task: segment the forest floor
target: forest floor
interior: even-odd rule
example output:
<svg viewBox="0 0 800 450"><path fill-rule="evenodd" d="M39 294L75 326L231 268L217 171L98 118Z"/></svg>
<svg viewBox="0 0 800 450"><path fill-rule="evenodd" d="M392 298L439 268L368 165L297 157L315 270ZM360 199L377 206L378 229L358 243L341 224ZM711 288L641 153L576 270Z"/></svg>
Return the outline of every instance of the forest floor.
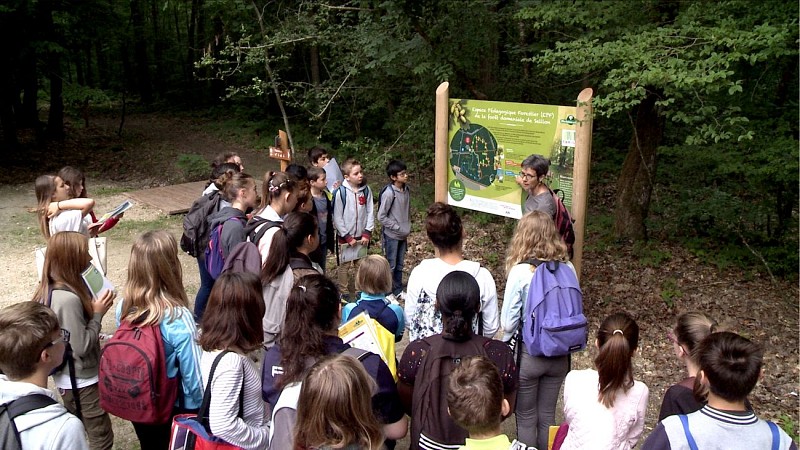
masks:
<svg viewBox="0 0 800 450"><path fill-rule="evenodd" d="M644 437L655 426L661 399L667 387L683 378L683 371L666 336L679 313L698 310L718 320L721 324L764 345L764 375L749 399L760 417L777 421L797 439L800 364L798 348L798 287L795 281L773 280L760 269L721 269L671 242L650 242L645 249L613 242L602 222L589 219L581 278L585 312L591 323L590 333L593 337L602 318L613 312L626 311L635 317L641 329L640 346L635 362L635 378L647 384L651 390ZM87 174L88 193L97 200L96 211L102 214L126 199L122 192L184 181L176 162L179 154L200 154L208 160L225 150L240 152L247 171L259 179L265 170L278 166L260 150L254 150L241 141L241 133L227 133L205 119L161 113L127 115L122 137L116 136L120 118L106 117L93 119L89 127L69 128L66 142L16 154L0 178L0 273L3 285L0 295L0 306L29 299L37 286L33 249L45 244L37 228L33 180L38 174L53 173L66 163L83 169ZM131 244L142 231L165 228L179 238L183 216L168 216L141 203L128 212L117 227L107 232L109 279L122 291ZM494 274L500 300L505 286L503 264L514 221L465 213L465 257L479 261ZM422 230L424 211L416 211L406 262L407 274L422 259L432 257L433 250ZM590 217L609 216L614 187L597 187L590 196ZM115 448L130 449L139 447L130 424L114 418L116 437ZM181 254L185 287L192 300L199 284L195 259ZM596 352L592 349L573 355L573 369L590 368ZM430 174L415 174L412 184L433 183ZM105 315L104 332L113 332L114 326L112 314ZM505 424L506 431L514 435L512 419ZM398 357L405 345L405 339L398 348Z"/></svg>

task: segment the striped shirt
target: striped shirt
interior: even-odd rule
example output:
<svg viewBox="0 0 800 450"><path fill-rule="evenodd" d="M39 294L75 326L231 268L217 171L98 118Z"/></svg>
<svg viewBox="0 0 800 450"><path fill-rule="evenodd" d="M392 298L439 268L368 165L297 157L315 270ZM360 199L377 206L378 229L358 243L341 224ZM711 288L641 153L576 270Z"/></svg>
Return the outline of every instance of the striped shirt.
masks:
<svg viewBox="0 0 800 450"><path fill-rule="evenodd" d="M245 356L232 352L222 357L215 370L214 377L211 383L211 399L209 409L209 425L213 435L231 444L246 449L266 448L268 442L269 432L268 418L265 409L265 403L261 397L261 378L253 362ZM203 384L207 385L212 363L221 351L204 352L201 361ZM243 404L243 414L239 418L240 406L240 395L242 395L242 382L244 382Z"/></svg>

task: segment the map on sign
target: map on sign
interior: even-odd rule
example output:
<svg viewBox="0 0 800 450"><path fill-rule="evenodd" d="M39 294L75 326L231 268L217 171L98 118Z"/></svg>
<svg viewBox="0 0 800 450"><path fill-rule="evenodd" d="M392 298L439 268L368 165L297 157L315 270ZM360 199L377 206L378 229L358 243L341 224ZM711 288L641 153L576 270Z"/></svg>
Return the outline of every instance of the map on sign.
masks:
<svg viewBox="0 0 800 450"><path fill-rule="evenodd" d="M471 124L467 130L458 129L450 144L450 165L456 177L464 182L467 188L477 190L489 187L495 180L498 168L496 162L499 155L496 140L489 130L479 125Z"/></svg>
<svg viewBox="0 0 800 450"><path fill-rule="evenodd" d="M448 202L455 206L516 218L521 217L526 194L516 182L516 176L520 172L522 161L531 154L538 154L550 159L551 164L546 183L553 189L561 189L565 195L565 204L570 208L572 195L572 169L574 164L576 112L574 107L481 101L461 99L450 99L449 134Z"/></svg>

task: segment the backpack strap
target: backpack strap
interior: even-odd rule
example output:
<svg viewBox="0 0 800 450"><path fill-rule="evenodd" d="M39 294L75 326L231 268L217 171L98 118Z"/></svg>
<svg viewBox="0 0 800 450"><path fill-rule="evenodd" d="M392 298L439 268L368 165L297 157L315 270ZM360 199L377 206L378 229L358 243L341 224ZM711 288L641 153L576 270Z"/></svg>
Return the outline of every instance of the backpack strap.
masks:
<svg viewBox="0 0 800 450"><path fill-rule="evenodd" d="M82 410L77 385L77 381L74 357L70 344L67 342L65 348L62 365L54 371L61 370L66 362L68 369L72 394L75 405L75 416L82 420ZM53 288L49 288L46 304L49 308L51 308Z"/></svg>
<svg viewBox="0 0 800 450"><path fill-rule="evenodd" d="M354 347L348 347L340 352L342 354L354 357L363 363L363 362L370 353L369 351L364 350Z"/></svg>
<svg viewBox="0 0 800 450"><path fill-rule="evenodd" d="M684 414L680 414L679 416L690 450L698 450L697 445L689 429L688 417Z"/></svg>
<svg viewBox="0 0 800 450"><path fill-rule="evenodd" d="M75 404L75 415L82 421L83 419L82 414L82 410L79 393L77 385L77 380L76 373L74 356L70 345L70 351L65 353L64 357L68 359L67 360L70 381L72 392L73 400Z"/></svg>
<svg viewBox="0 0 800 450"><path fill-rule="evenodd" d="M12 420L31 411L49 406L58 402L49 396L44 394L30 394L19 398L11 402L6 405L9 419Z"/></svg>
<svg viewBox="0 0 800 450"><path fill-rule="evenodd" d="M203 425L206 430L211 431L208 422L208 418L211 396L211 387L215 371L219 363L224 356L231 351L228 350L224 350L214 359L209 374L208 381L206 385L202 402L197 414L197 421ZM244 380L243 378L242 389L244 384Z"/></svg>
<svg viewBox="0 0 800 450"><path fill-rule="evenodd" d="M19 398L2 406L7 412L9 423L13 433L21 449L22 447L21 439L17 428L14 419L19 416L26 414L31 411L43 408L58 403L56 400L44 394L30 394Z"/></svg>
<svg viewBox="0 0 800 450"><path fill-rule="evenodd" d="M256 222L254 222L256 225L250 235L250 242L251 242L257 245L261 238L265 235L268 230L272 228L281 226L281 223L266 219ZM263 226L260 225L263 224Z"/></svg>
<svg viewBox="0 0 800 450"><path fill-rule="evenodd" d="M780 435L779 430L777 425L771 421L766 421L771 430L772 438L772 443L771 450L779 450L780 446Z"/></svg>

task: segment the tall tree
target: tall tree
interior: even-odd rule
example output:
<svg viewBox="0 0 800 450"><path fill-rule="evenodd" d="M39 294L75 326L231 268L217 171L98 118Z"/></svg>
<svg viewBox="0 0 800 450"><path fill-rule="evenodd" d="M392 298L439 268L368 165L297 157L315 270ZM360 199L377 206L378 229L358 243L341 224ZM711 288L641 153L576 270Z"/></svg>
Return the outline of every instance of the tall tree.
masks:
<svg viewBox="0 0 800 450"><path fill-rule="evenodd" d="M752 111L745 111L740 106L746 96L743 86L749 82L759 83L753 75L774 70L776 61L797 58L797 5L781 2L760 5L738 0L715 2L679 2L667 0L642 0L623 2L599 2L578 0L573 2L535 2L521 11L520 17L531 22L533 27L553 34L551 47L532 56L541 70L567 77L589 77L599 92L595 103L598 114L612 117L620 114L629 116L632 138L619 180L615 218L615 230L619 238L644 239L648 235L645 226L657 165L656 150L664 135L663 124L678 127L684 135L682 140L689 145L704 145L726 140L740 141L753 139L760 131L747 125Z"/></svg>

